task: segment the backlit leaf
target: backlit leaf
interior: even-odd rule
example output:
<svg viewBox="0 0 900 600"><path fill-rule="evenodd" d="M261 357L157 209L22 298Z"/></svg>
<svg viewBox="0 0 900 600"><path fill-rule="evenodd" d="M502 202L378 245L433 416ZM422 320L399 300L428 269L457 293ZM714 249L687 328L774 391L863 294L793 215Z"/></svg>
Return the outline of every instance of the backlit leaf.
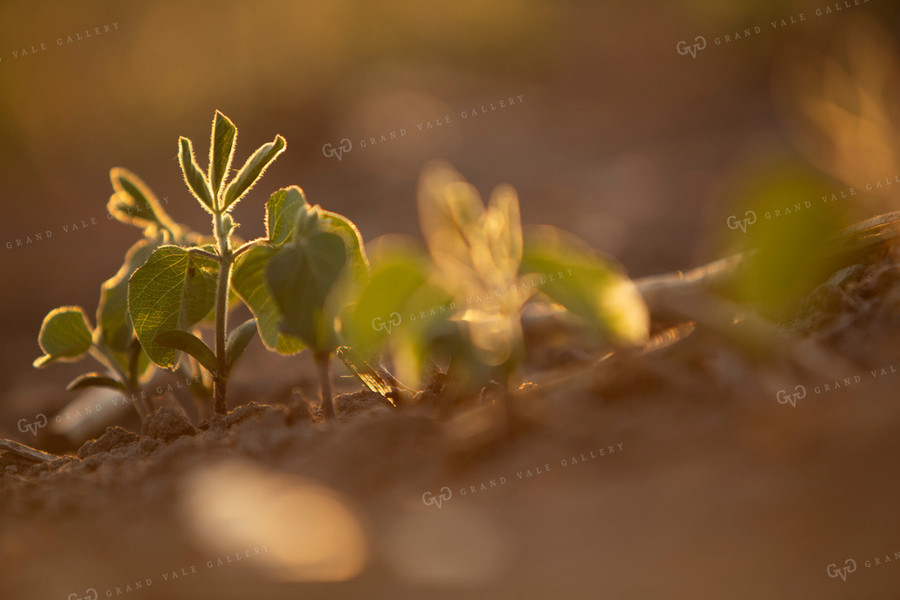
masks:
<svg viewBox="0 0 900 600"><path fill-rule="evenodd" d="M402 335L404 326L409 327L410 313L421 307L412 307L408 304L419 288L423 286L428 278L429 268L427 257L412 244L403 243L395 245L379 253L378 260L374 261L367 281L356 294L354 304L343 314L343 322L348 344L365 355L369 355L384 344L391 335Z"/></svg>
<svg viewBox="0 0 900 600"><path fill-rule="evenodd" d="M215 206L211 190L205 176L200 169L196 161L193 150L191 141L184 137L179 138L179 161L183 172L184 180L194 196L198 199L205 210L211 214L215 211Z"/></svg>
<svg viewBox="0 0 900 600"><path fill-rule="evenodd" d="M212 373L218 370L218 363L214 353L200 338L189 332L181 330L168 330L160 333L155 336L154 341L158 344L184 352L196 359L206 370Z"/></svg>
<svg viewBox="0 0 900 600"><path fill-rule="evenodd" d="M237 129L231 120L217 110L213 121L210 148L210 159L208 178L214 196L218 195L222 185L227 176L233 157L237 133Z"/></svg>
<svg viewBox="0 0 900 600"><path fill-rule="evenodd" d="M308 346L316 352L332 351L339 345L335 325L334 307L328 305L329 296L346 263L345 246L342 238L336 234L322 231L314 231L308 235L280 248L268 261L265 272L267 287L283 319L282 326L285 331L300 338Z"/></svg>
<svg viewBox="0 0 900 600"><path fill-rule="evenodd" d="M255 319L249 319L231 331L228 335L226 342L226 361L229 371L234 363L238 360L254 337L257 329Z"/></svg>
<svg viewBox="0 0 900 600"><path fill-rule="evenodd" d="M117 167L110 170L110 179L115 192L111 197L108 204L109 213L115 218L123 223L130 224L143 228L156 227L170 231L175 235L179 233L179 228L164 210L156 197L146 184L138 177L126 169Z"/></svg>
<svg viewBox="0 0 900 600"><path fill-rule="evenodd" d="M634 344L645 341L649 333L649 314L645 303L633 283L617 265L593 252L575 237L551 227L542 227L526 239L522 268L523 280L539 287L542 292L571 312L581 317L609 337L611 342Z"/></svg>
<svg viewBox="0 0 900 600"><path fill-rule="evenodd" d="M277 135L274 141L263 145L252 155L247 160L235 177L227 187L224 195L222 208L228 210L247 193L262 175L265 170L286 147L286 142L282 136Z"/></svg>
<svg viewBox="0 0 900 600"><path fill-rule="evenodd" d="M162 246L154 251L145 264L134 272L129 283L128 304L135 332L150 359L160 367L171 368L176 365L176 350L157 343L155 339L159 333L175 329L187 330L206 316L214 306L217 280L218 262L210 258L189 253L187 249L174 246Z"/></svg>
<svg viewBox="0 0 900 600"><path fill-rule="evenodd" d="M266 244L259 244L239 257L236 262L232 277L232 287L249 308L255 317L260 337L267 349L275 351L283 355L290 355L300 352L305 346L301 340L279 330L279 323L281 318L274 300L266 289L265 270L268 259L276 253L276 248Z"/></svg>
<svg viewBox="0 0 900 600"><path fill-rule="evenodd" d="M82 308L74 306L68 306L55 309L45 317L39 335L39 344L45 354L34 361L34 367L41 367L55 360L67 362L78 359L90 350L92 339L91 330Z"/></svg>
<svg viewBox="0 0 900 600"><path fill-rule="evenodd" d="M287 241L294 230L299 212L307 205L306 199L302 189L296 186L292 186L279 190L272 194L266 205L266 214L265 221L267 236L272 245L280 245Z"/></svg>
<svg viewBox="0 0 900 600"><path fill-rule="evenodd" d="M355 282L360 283L368 276L369 264L361 234L354 223L342 215L320 209L319 229L339 235L344 242L348 261Z"/></svg>
<svg viewBox="0 0 900 600"><path fill-rule="evenodd" d="M93 372L79 376L69 383L66 389L69 391L78 391L92 387L101 387L115 390L127 395L129 394L128 390L125 385L113 378Z"/></svg>
<svg viewBox="0 0 900 600"><path fill-rule="evenodd" d="M103 283L97 313L97 328L94 333L94 342L117 353L128 354L133 336L132 324L127 308L128 281L133 272L146 262L156 248L161 244L162 236L140 240L129 249L124 262L117 274Z"/></svg>

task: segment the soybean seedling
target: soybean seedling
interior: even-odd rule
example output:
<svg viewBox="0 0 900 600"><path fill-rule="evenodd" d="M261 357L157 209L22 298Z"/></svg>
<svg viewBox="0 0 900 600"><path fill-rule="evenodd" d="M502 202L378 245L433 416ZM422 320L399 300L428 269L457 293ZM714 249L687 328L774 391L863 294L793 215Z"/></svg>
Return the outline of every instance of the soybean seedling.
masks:
<svg viewBox="0 0 900 600"><path fill-rule="evenodd" d="M129 277L160 245L174 243L188 243L193 234L173 221L166 213L148 186L135 175L123 168L113 168L109 174L114 191L107 205L110 216L124 223L136 226L143 230L143 237L127 251L123 265L115 275L103 283L96 315L96 327L91 327L82 307L68 306L54 309L44 319L39 336L39 343L45 354L34 361L34 366L40 368L57 361L69 362L78 360L89 354L105 369L105 373L91 372L80 376L69 384L68 389L74 391L92 387L108 387L130 397L143 422L152 410L146 402L146 395L141 392L141 383L152 376L152 365L135 335L127 310L127 289Z"/></svg>
<svg viewBox="0 0 900 600"><path fill-rule="evenodd" d="M135 331L150 360L160 367L173 369L177 366L179 350L191 356L212 375L215 413L227 413L227 381L229 372L252 338L255 328L252 318L228 333L228 308L233 267L236 259L254 246L253 241L234 248L235 223L230 212L262 176L265 170L286 147L286 141L278 134L273 141L258 148L230 180L229 176L237 135L235 124L217 110L212 125L208 171L201 171L195 158L191 141L183 136L179 140L179 161L187 188L212 219L212 238L197 246L163 245L155 249L144 264L133 273L128 285L128 307ZM212 312L214 317L214 350L190 330Z"/></svg>
<svg viewBox="0 0 900 600"><path fill-rule="evenodd" d="M522 311L527 302L547 302L561 305L591 330L612 343L626 345L641 343L649 334L649 314L643 300L630 278L610 259L597 254L575 237L547 226L523 235L517 194L509 185L496 187L486 208L476 189L446 163L433 163L424 169L418 192L419 216L428 251L426 255L413 242L384 246L374 259L371 274L345 315L348 341L365 356L389 347L401 379L414 380L420 378L428 356L449 355L449 375L468 389L483 385L492 379L506 383L523 356Z"/></svg>
<svg viewBox="0 0 900 600"><path fill-rule="evenodd" d="M334 419L335 413L332 397L330 361L333 353L342 343L340 312L355 287L364 281L368 273L368 261L359 231L351 221L340 215L308 204L302 189L293 186L276 191L268 200L266 210L266 238L253 241L253 248L236 262L233 285L236 291L254 314L260 337L267 348L284 355L292 355L308 347L316 364L320 384L323 413L326 419Z"/></svg>

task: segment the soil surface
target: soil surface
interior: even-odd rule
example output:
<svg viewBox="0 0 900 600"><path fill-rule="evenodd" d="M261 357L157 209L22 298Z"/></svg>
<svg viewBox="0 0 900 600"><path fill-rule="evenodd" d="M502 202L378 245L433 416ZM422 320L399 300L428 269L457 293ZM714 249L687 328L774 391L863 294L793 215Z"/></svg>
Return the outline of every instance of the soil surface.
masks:
<svg viewBox="0 0 900 600"><path fill-rule="evenodd" d="M742 345L734 336L699 323L676 341L639 355L616 354L604 361L571 354L510 395L494 388L448 412L442 404L439 377L420 404L396 409L376 393L357 391L338 397L338 422L323 423L303 390L272 392L264 400L244 392L245 405L197 424L172 405L159 409L143 435L115 426L67 456L40 465L9 465L0 477L0 555L3 598L394 598L773 598L897 598L900 579L900 481L897 477L900 413L896 391L900 376L900 273L897 249L882 249L821 285L781 331L789 339L768 353ZM829 360L810 368L813 347Z"/></svg>

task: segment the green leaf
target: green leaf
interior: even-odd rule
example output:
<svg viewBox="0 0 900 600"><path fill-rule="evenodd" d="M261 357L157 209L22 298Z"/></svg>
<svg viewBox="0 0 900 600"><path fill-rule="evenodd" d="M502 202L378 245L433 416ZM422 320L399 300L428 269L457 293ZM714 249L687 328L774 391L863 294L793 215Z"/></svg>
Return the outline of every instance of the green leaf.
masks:
<svg viewBox="0 0 900 600"><path fill-rule="evenodd" d="M427 281L429 268L428 260L419 249L411 244L401 244L379 253L378 260L374 262L368 280L355 295L355 301L343 315L343 324L349 345L366 355L370 355L388 340L389 336L401 333L405 323L409 327L409 313L420 307L409 307L410 300Z"/></svg>
<svg viewBox="0 0 900 600"><path fill-rule="evenodd" d="M301 340L279 330L281 316L273 299L267 290L265 278L265 268L270 257L276 253L276 248L266 244L260 244L246 252L237 259L232 276L232 287L249 308L256 319L257 326L261 340L268 350L284 355L293 355L303 350L305 346Z"/></svg>
<svg viewBox="0 0 900 600"><path fill-rule="evenodd" d="M257 329L255 319L249 319L231 331L228 336L226 342L226 361L229 372L233 365L243 353L254 336Z"/></svg>
<svg viewBox="0 0 900 600"><path fill-rule="evenodd" d="M115 192L111 197L107 206L110 214L119 221L143 228L156 227L170 231L174 235L179 235L180 229L161 206L157 198L142 180L126 169L118 167L110 170L110 179Z"/></svg>
<svg viewBox="0 0 900 600"><path fill-rule="evenodd" d="M237 133L237 129L231 120L217 110L214 118L211 137L208 179L214 196L218 196L221 187L227 176L233 157Z"/></svg>
<svg viewBox="0 0 900 600"><path fill-rule="evenodd" d="M344 242L354 281L361 284L368 276L369 272L369 264L361 234L355 224L345 217L339 214L320 209L319 224L319 229L339 235Z"/></svg>
<svg viewBox="0 0 900 600"><path fill-rule="evenodd" d="M218 262L206 257L189 253L187 249L167 245L157 249L142 267L138 268L130 279L128 293L128 304L136 335L150 359L160 367L171 368L176 365L176 351L156 342L156 336L165 331L176 329L186 330L205 317L212 309L215 303Z"/></svg>
<svg viewBox="0 0 900 600"><path fill-rule="evenodd" d="M224 200L222 208L228 210L247 193L262 175L265 170L286 147L286 143L283 137L277 135L274 141L263 145L247 160L225 191Z"/></svg>
<svg viewBox="0 0 900 600"><path fill-rule="evenodd" d="M454 168L445 162L430 162L423 169L418 188L418 209L421 228L430 252L436 264L449 272L455 272L472 264L472 245L483 241L481 224L484 220L486 210L476 188L464 180Z"/></svg>
<svg viewBox="0 0 900 600"><path fill-rule="evenodd" d="M433 358L436 354L454 357L459 357L471 352L469 345L460 343L459 339L467 329L462 321L455 320L463 309L455 303L454 298L447 290L428 279L406 299L401 325L392 330L389 339L398 378L404 381L416 381L421 377L429 365L433 365Z"/></svg>
<svg viewBox="0 0 900 600"><path fill-rule="evenodd" d="M96 316L97 326L93 333L94 344L105 350L107 355L136 382L146 376L152 364L134 337L134 332L127 304L128 282L132 273L146 261L152 253L162 242L164 236L158 232L154 238L146 238L135 243L126 255L125 261L117 274L103 283ZM130 357L133 352L139 353L133 365Z"/></svg>
<svg viewBox="0 0 900 600"><path fill-rule="evenodd" d="M441 280L451 287L456 298L482 297L491 296L491 301L477 306L467 320L474 325L497 319L511 325L493 335L475 335L472 340L491 344L490 339L516 339L518 327L511 324L521 309L522 299L515 293L495 294L496 290L510 290L516 285L522 254L522 237L518 199L514 189L505 185L496 187L486 209L476 189L446 163L432 163L424 169L419 188L419 212L421 227L433 261L440 271Z"/></svg>
<svg viewBox="0 0 900 600"><path fill-rule="evenodd" d="M215 206L211 190L205 176L200 169L195 158L191 142L188 138L180 137L179 142L180 149L179 156L179 160L183 173L185 182L193 194L200 202L204 209L211 214L214 214Z"/></svg>
<svg viewBox="0 0 900 600"><path fill-rule="evenodd" d="M113 378L94 372L81 375L68 384L67 391L79 391L91 387L100 387L112 389L120 392L127 396L129 392L125 385Z"/></svg>
<svg viewBox="0 0 900 600"><path fill-rule="evenodd" d="M280 246L289 239L295 228L299 214L307 205L306 199L303 190L297 186L291 186L277 191L267 200L265 222L267 237L272 244Z"/></svg>
<svg viewBox="0 0 900 600"><path fill-rule="evenodd" d="M543 293L605 334L614 342L632 344L645 341L649 333L649 313L643 299L633 283L615 263L596 254L575 237L551 227L546 226L526 238L522 268L524 282L539 286Z"/></svg>
<svg viewBox="0 0 900 600"><path fill-rule="evenodd" d="M152 363L146 354L137 338L132 338L127 357L127 371L130 382L135 385L141 381L149 378L147 374L152 366Z"/></svg>
<svg viewBox="0 0 900 600"><path fill-rule="evenodd" d="M196 359L199 363L211 373L218 370L218 362L214 353L201 339L189 332L175 329L161 332L154 337L154 340L157 344L185 352Z"/></svg>
<svg viewBox="0 0 900 600"><path fill-rule="evenodd" d="M55 360L67 362L77 360L90 350L92 341L91 330L82 308L75 306L68 306L55 309L48 314L43 321L39 336L39 344L45 354L34 361L33 366L40 368Z"/></svg>
<svg viewBox="0 0 900 600"><path fill-rule="evenodd" d="M285 331L299 338L316 353L330 351L339 346L332 307L328 306L328 298L346 263L346 249L342 238L335 234L322 231L314 231L308 235L284 246L269 258L265 273L267 287L283 319L282 326Z"/></svg>
<svg viewBox="0 0 900 600"><path fill-rule="evenodd" d="M128 281L133 272L147 261L153 252L162 243L162 236L158 235L154 238L144 239L134 244L127 253L124 263L114 276L103 283L97 313L97 328L94 333L94 341L99 345L120 354L127 354L133 338L133 329L127 306Z"/></svg>

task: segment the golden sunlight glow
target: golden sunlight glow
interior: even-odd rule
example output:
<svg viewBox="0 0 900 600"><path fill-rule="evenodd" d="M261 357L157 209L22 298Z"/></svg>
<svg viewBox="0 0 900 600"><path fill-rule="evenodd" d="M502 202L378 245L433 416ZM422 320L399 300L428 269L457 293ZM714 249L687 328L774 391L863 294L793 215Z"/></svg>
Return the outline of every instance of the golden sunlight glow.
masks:
<svg viewBox="0 0 900 600"><path fill-rule="evenodd" d="M409 582L430 585L468 586L482 584L499 578L509 561L512 551L508 533L501 533L494 522L479 511L469 508L461 510L449 506L440 511L430 511L426 513L408 513L397 518L387 533L384 545L384 559L397 576Z"/></svg>
<svg viewBox="0 0 900 600"><path fill-rule="evenodd" d="M360 518L340 493L313 481L271 472L245 462L229 461L192 474L185 481L184 508L186 521L193 529L198 542L210 553L225 554L240 552L248 548L267 548L262 554L247 561L247 565L264 570L271 578L286 581L342 581L358 576L367 562L367 540Z"/></svg>

